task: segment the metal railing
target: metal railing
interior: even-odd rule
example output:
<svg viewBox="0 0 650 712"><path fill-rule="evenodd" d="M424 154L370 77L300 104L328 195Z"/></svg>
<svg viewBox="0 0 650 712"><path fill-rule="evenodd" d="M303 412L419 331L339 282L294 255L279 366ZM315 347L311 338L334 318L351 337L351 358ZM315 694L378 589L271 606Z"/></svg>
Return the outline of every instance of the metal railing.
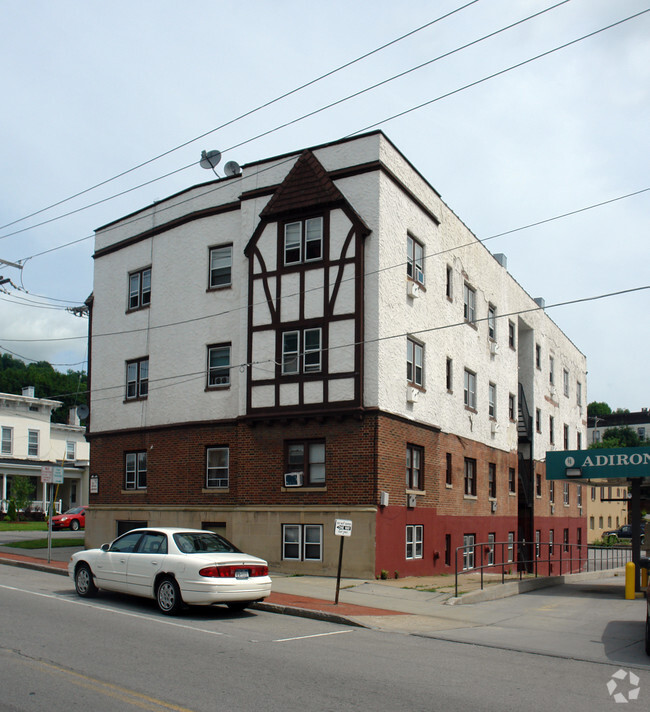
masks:
<svg viewBox="0 0 650 712"><path fill-rule="evenodd" d="M619 568L632 560L632 552L630 547L597 546L547 542L505 541L507 542L486 542L460 546L455 548L455 594L457 598L459 576L478 573L480 577L480 589L484 588L485 583L484 579L485 573L501 573L501 583L505 583L506 578L521 580L525 577L554 576L571 573Z"/></svg>
<svg viewBox="0 0 650 712"><path fill-rule="evenodd" d="M18 510L21 511L47 513L48 509L50 505L50 501L34 500L29 505L26 510ZM8 512L9 504L10 500L4 499L0 499L0 513L5 514ZM55 514L60 514L62 511L62 500L55 500L53 504Z"/></svg>

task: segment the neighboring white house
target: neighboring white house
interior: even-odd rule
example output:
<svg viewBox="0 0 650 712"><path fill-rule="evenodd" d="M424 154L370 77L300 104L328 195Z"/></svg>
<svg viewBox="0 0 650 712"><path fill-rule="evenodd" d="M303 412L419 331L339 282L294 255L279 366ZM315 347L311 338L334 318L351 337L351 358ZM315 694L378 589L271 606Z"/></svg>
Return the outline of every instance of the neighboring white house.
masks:
<svg viewBox="0 0 650 712"><path fill-rule="evenodd" d="M85 428L80 425L73 408L70 412L69 424L51 423L51 413L63 404L58 401L34 397L34 387L23 388L22 395L0 393L0 496L2 511L6 512L11 492L11 478L17 476L29 476L34 484L33 509L46 510L50 500L53 495L57 511L88 503L89 445L85 438ZM59 485L44 485L41 481L41 468L47 466L64 466L64 483Z"/></svg>

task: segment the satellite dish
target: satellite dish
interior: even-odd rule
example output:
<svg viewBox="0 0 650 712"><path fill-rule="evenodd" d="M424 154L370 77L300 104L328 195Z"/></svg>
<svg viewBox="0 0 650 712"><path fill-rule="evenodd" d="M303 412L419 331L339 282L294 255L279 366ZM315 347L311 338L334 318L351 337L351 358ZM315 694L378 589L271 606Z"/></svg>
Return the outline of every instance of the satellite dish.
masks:
<svg viewBox="0 0 650 712"><path fill-rule="evenodd" d="M239 164L235 161L228 161L224 167L224 172L226 176L231 177L237 176L241 174L241 168Z"/></svg>
<svg viewBox="0 0 650 712"><path fill-rule="evenodd" d="M82 405L77 406L76 413L80 420L82 420L88 417L89 413L89 409L87 405L86 404L82 404Z"/></svg>
<svg viewBox="0 0 650 712"><path fill-rule="evenodd" d="M201 154L200 166L205 169L214 169L219 163L221 159L221 155L220 151L216 150L212 150L206 153L205 149Z"/></svg>

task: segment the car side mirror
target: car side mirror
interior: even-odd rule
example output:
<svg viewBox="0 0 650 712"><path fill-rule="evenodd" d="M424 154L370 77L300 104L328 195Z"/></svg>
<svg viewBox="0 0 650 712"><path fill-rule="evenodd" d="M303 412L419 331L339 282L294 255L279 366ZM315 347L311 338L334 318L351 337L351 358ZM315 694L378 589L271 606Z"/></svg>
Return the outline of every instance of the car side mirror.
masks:
<svg viewBox="0 0 650 712"><path fill-rule="evenodd" d="M105 543L101 545L101 550L105 552L109 551L110 547L110 545L109 543Z"/></svg>

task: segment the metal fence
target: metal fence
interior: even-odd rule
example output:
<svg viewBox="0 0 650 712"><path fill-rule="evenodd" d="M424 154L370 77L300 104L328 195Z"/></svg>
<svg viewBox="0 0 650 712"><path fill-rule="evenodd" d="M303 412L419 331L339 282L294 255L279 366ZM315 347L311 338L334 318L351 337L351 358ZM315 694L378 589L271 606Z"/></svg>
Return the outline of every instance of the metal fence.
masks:
<svg viewBox="0 0 650 712"><path fill-rule="evenodd" d="M571 544L569 543L512 541L498 542L494 541L460 546L455 549L455 596L458 597L458 588L459 576L478 573L480 577L480 586L483 590L485 583L485 574L500 574L501 583L514 578L521 580L525 577L554 576L571 573L612 569L623 566L632 559L631 547L617 546L598 546Z"/></svg>
<svg viewBox="0 0 650 712"><path fill-rule="evenodd" d="M25 510L21 510L19 511L32 512L47 513L50 505L50 501L34 500L30 504ZM9 506L9 500L5 499L0 499L0 513L5 514L7 513ZM53 504L55 514L60 514L62 511L62 500L55 500Z"/></svg>

